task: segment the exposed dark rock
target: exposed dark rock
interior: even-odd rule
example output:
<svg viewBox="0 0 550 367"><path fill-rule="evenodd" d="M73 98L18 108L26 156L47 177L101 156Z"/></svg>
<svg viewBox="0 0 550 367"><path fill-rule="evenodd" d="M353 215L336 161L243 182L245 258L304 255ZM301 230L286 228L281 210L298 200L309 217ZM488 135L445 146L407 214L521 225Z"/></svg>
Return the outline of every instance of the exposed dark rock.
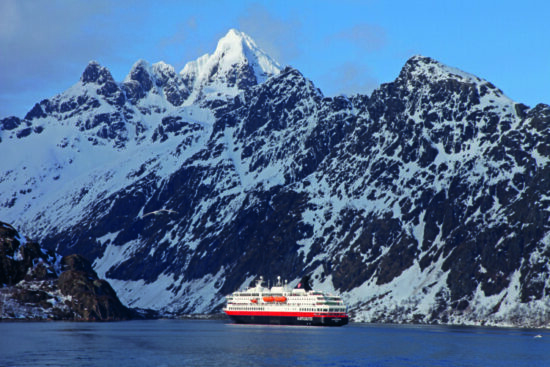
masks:
<svg viewBox="0 0 550 367"><path fill-rule="evenodd" d="M19 238L17 231L8 224L0 222L0 284L9 286L16 284L24 279L28 276L33 276L40 280L56 277L54 267L51 263L53 252L43 250L36 242L28 242Z"/></svg>
<svg viewBox="0 0 550 367"><path fill-rule="evenodd" d="M21 120L17 117L13 116L11 116L0 120L0 130L12 130L16 128L21 124Z"/></svg>
<svg viewBox="0 0 550 367"><path fill-rule="evenodd" d="M64 257L61 262L63 264L64 270L59 277L58 283L61 293L66 296L71 296L69 303L70 306L82 319L90 321L103 321L128 319L132 318L132 312L126 307L122 305L115 292L106 280L98 279L90 264L86 259L79 255L70 255Z"/></svg>
<svg viewBox="0 0 550 367"><path fill-rule="evenodd" d="M32 120L36 118L48 117L47 116L47 115L42 108L41 105L41 104L36 103L33 108L26 114L25 119L26 120Z"/></svg>
<svg viewBox="0 0 550 367"><path fill-rule="evenodd" d="M174 68L163 63L160 63L153 65L156 86L162 89L168 102L175 106L180 106L189 96L191 92L189 85L185 83L181 76L175 72Z"/></svg>
<svg viewBox="0 0 550 367"><path fill-rule="evenodd" d="M88 275L92 278L97 279L97 274L93 269L90 263L87 259L80 255L73 254L73 255L64 256L61 261L62 269L64 271L73 271L83 273Z"/></svg>
<svg viewBox="0 0 550 367"><path fill-rule="evenodd" d="M162 119L161 123L155 130L152 136L153 141L158 141L162 142L166 141L169 137L169 135L178 136L182 135L190 137L191 141L186 142L189 146L193 141L191 136L188 136L194 132L200 132L204 129L200 124L187 122L178 116L169 116Z"/></svg>
<svg viewBox="0 0 550 367"><path fill-rule="evenodd" d="M113 78L111 74L107 68L103 67L98 63L94 61L91 61L86 68L81 76L81 80L84 84L89 83L95 83L101 85L114 82Z"/></svg>
<svg viewBox="0 0 550 367"><path fill-rule="evenodd" d="M124 320L140 316L136 310L130 310L121 303L112 287L104 280L98 278L89 261L79 255L70 255L62 258L51 251L45 251L36 243L23 240L14 228L8 224L0 222L0 288L4 301L9 300L2 308L4 314L0 315L0 319L16 317L33 318L70 319L92 321Z"/></svg>
<svg viewBox="0 0 550 367"><path fill-rule="evenodd" d="M148 69L148 65L143 61L139 61L141 62L136 63L130 72L129 76L129 80L124 82L122 86L129 101L134 104L138 102L141 98L145 97L146 93L152 89L153 85L153 80L151 75Z"/></svg>
<svg viewBox="0 0 550 367"><path fill-rule="evenodd" d="M32 128L28 127L23 129L22 129L18 131L16 135L18 139L19 138L23 138L26 137L30 135L32 131Z"/></svg>

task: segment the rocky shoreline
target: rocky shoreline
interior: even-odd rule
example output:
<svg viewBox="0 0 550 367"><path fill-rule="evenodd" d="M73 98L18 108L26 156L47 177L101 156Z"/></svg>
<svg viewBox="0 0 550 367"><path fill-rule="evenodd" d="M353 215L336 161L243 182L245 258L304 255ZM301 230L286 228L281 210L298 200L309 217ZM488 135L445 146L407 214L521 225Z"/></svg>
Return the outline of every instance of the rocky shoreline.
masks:
<svg viewBox="0 0 550 367"><path fill-rule="evenodd" d="M156 312L149 310L130 309L122 304L116 293L107 281L99 278L88 260L77 254L62 256L52 251L44 250L40 245L21 236L13 226L0 221L0 321L11 320L23 320L27 321L40 320L103 321L115 321L135 319L154 318L158 316Z"/></svg>

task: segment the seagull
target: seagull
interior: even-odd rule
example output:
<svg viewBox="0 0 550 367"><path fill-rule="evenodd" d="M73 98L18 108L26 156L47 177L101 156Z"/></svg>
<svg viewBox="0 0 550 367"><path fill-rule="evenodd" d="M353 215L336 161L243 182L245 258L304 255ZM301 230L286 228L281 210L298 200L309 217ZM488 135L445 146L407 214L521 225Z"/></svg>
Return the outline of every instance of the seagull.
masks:
<svg viewBox="0 0 550 367"><path fill-rule="evenodd" d="M159 215L164 213L173 214L171 213L176 213L178 212L173 210L167 209L162 209L150 212L149 212L141 216L141 218L143 218L150 215Z"/></svg>

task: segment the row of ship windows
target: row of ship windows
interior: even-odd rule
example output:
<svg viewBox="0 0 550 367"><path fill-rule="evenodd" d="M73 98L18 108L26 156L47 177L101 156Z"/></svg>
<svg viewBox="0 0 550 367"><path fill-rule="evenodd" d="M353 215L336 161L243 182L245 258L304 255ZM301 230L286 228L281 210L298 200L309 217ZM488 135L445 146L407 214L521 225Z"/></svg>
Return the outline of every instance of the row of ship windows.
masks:
<svg viewBox="0 0 550 367"><path fill-rule="evenodd" d="M330 308L326 309L314 308L300 308L300 311L319 312L343 312L346 310L343 308Z"/></svg>

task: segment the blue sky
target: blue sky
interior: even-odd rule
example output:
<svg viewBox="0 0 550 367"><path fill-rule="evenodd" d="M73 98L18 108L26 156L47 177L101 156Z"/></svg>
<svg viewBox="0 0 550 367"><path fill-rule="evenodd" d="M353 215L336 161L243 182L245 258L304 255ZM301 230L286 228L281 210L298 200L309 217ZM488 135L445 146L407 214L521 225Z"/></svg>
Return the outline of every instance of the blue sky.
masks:
<svg viewBox="0 0 550 367"><path fill-rule="evenodd" d="M268 1L146 1L0 0L0 118L13 115L22 117L37 102L61 92L77 82L88 61L96 60L110 69L116 81L122 81L136 60L144 59L152 63L162 60L174 66L178 72L186 63L214 50L217 42L230 28L236 28L250 35L257 44L283 65L291 65L299 70L327 95L362 93L370 94L379 84L393 81L408 58L416 54L421 54L489 80L515 101L533 106L539 103L550 104L550 2L543 0L510 1L472 0L453 1L435 0L399 1L374 0L354 1L349 0L329 1L318 0Z"/></svg>

